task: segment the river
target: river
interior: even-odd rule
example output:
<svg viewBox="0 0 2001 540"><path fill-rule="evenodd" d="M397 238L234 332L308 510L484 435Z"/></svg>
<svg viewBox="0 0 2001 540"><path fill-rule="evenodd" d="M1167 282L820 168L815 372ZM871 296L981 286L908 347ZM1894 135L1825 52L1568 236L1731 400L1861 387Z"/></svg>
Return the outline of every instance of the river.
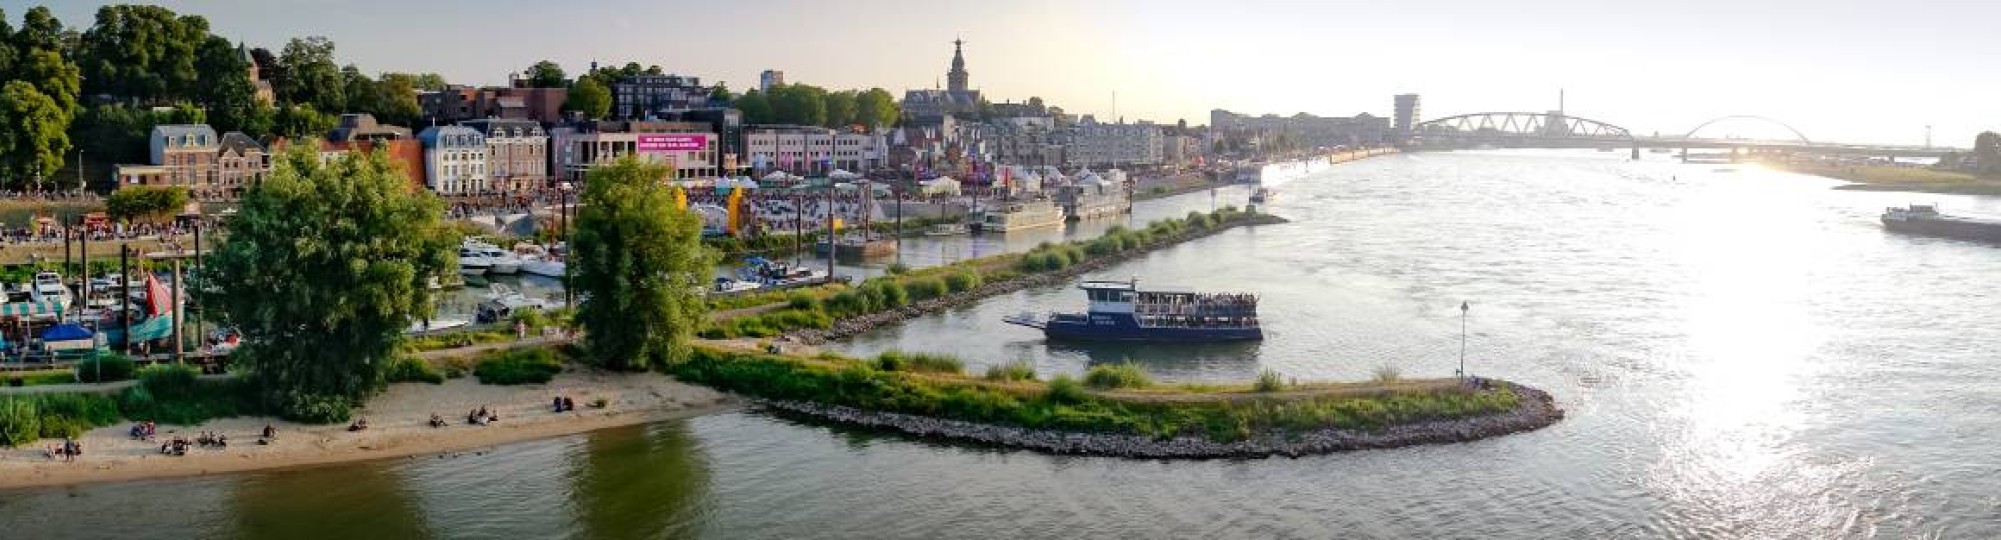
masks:
<svg viewBox="0 0 2001 540"><path fill-rule="evenodd" d="M1082 347L1050 344L998 319L1008 313L1082 308L1082 294L1068 286L1025 291L862 336L842 347L858 354L893 348L954 351L974 366L1027 358L1047 375L1130 358L1167 380L1241 379L1267 367L1296 378L1364 378L1385 365L1411 376L1448 376L1459 364L1461 301L1467 301L1466 369L1551 390L1570 417L1544 430L1472 443L1287 459L1169 462L1067 457L936 444L737 413L504 446L482 453L353 464L319 469L0 492L0 518L11 537L520 538L1345 537L2001 537L2001 364L1999 247L1884 233L1874 218L1886 206L1935 201L1948 211L2001 215L2001 199L1831 190L1834 181L1745 167L1623 161L1624 153L1506 151L1392 156L1348 164L1286 185L1271 209L1294 223L1232 231L1149 255L1092 277L1141 280L1142 286L1259 292L1269 337L1259 344L1205 347ZM1207 193L1140 203L1139 220L1209 208ZM907 261L974 251L962 239L905 248ZM1222 200L1242 202L1242 190L1225 190Z"/></svg>

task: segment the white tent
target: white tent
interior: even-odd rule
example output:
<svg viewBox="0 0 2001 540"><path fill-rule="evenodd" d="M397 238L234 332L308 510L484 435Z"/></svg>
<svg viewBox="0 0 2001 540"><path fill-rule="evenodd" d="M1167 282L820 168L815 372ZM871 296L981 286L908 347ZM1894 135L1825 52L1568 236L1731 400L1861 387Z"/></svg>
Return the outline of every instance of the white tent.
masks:
<svg viewBox="0 0 2001 540"><path fill-rule="evenodd" d="M940 177L919 183L922 187L921 192L925 195L938 195L955 196L960 194L960 182L949 177Z"/></svg>
<svg viewBox="0 0 2001 540"><path fill-rule="evenodd" d="M764 176L762 180L766 182L784 182L793 178L791 175L784 171L780 170L781 171L774 171Z"/></svg>
<svg viewBox="0 0 2001 540"><path fill-rule="evenodd" d="M840 180L852 180L859 179L863 176L852 172L841 169L835 169L826 176L831 179L839 181Z"/></svg>

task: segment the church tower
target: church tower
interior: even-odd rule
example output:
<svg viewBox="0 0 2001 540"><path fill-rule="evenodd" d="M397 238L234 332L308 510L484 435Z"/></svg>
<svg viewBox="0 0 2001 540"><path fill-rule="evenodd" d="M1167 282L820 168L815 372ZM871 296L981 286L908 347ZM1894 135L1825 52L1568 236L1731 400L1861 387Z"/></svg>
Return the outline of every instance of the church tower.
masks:
<svg viewBox="0 0 2001 540"><path fill-rule="evenodd" d="M951 68L947 75L948 83L948 92L961 93L968 91L968 73L965 68L965 63L962 52L963 39L954 39L955 48L954 57L951 63Z"/></svg>

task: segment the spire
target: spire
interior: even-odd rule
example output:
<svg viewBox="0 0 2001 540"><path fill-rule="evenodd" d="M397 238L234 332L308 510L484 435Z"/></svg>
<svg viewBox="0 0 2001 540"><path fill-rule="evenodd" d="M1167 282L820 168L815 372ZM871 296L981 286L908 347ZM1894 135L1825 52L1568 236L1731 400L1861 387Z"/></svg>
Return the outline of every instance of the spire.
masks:
<svg viewBox="0 0 2001 540"><path fill-rule="evenodd" d="M963 56L963 39L956 39L953 41L954 47L954 54L951 64L951 68L947 75L948 83L948 90L952 92L965 92L969 90L968 79L968 73L965 68L965 62Z"/></svg>

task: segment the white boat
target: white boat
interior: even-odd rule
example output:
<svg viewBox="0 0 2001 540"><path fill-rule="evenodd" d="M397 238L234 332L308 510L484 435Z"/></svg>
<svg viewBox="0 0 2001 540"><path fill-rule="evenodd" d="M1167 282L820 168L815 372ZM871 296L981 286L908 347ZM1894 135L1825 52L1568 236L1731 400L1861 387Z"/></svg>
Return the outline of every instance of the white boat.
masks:
<svg viewBox="0 0 2001 540"><path fill-rule="evenodd" d="M533 275L556 278L566 277L566 262L548 252L539 246L531 244L516 245L516 252L520 260L520 271Z"/></svg>
<svg viewBox="0 0 2001 540"><path fill-rule="evenodd" d="M968 230L968 225L961 223L934 224L923 233L927 236L949 236L967 234Z"/></svg>
<svg viewBox="0 0 2001 540"><path fill-rule="evenodd" d="M519 272L522 260L513 253L476 238L469 237L463 240L461 249L462 269L464 265L463 260L467 253L471 253L486 263L486 272L501 275L512 275Z"/></svg>
<svg viewBox="0 0 2001 540"><path fill-rule="evenodd" d="M420 320L412 323L405 333L410 334L416 334L453 329L469 325L472 321L464 319L435 319L427 321Z"/></svg>
<svg viewBox="0 0 2001 540"><path fill-rule="evenodd" d="M458 253L459 257L460 273L464 275L483 275L492 267L493 261L485 256L483 251L475 248L462 246Z"/></svg>
<svg viewBox="0 0 2001 540"><path fill-rule="evenodd" d="M477 305L475 317L477 322L488 323L506 320L514 314L523 310L546 310L554 306L549 301L539 298L531 297L501 284L496 283L491 286L493 292L488 299Z"/></svg>
<svg viewBox="0 0 2001 540"><path fill-rule="evenodd" d="M1050 200L1032 200L1004 203L1000 208L986 211L977 225L977 229L983 232L1004 232L1051 226L1061 226L1066 218L1063 209Z"/></svg>
<svg viewBox="0 0 2001 540"><path fill-rule="evenodd" d="M47 302L66 307L73 305L72 292L62 283L62 277L57 272L43 271L34 275L30 290L30 298L37 302Z"/></svg>
<svg viewBox="0 0 2001 540"><path fill-rule="evenodd" d="M826 281L828 274L823 270L800 266L793 266L783 262L771 261L758 257L752 257L746 261L746 265L737 272L739 281L758 283L768 287L779 288Z"/></svg>
<svg viewBox="0 0 2001 540"><path fill-rule="evenodd" d="M733 279L726 277L716 277L713 285L709 292L713 294L720 294L724 295L741 293L761 289L763 285L754 281Z"/></svg>

